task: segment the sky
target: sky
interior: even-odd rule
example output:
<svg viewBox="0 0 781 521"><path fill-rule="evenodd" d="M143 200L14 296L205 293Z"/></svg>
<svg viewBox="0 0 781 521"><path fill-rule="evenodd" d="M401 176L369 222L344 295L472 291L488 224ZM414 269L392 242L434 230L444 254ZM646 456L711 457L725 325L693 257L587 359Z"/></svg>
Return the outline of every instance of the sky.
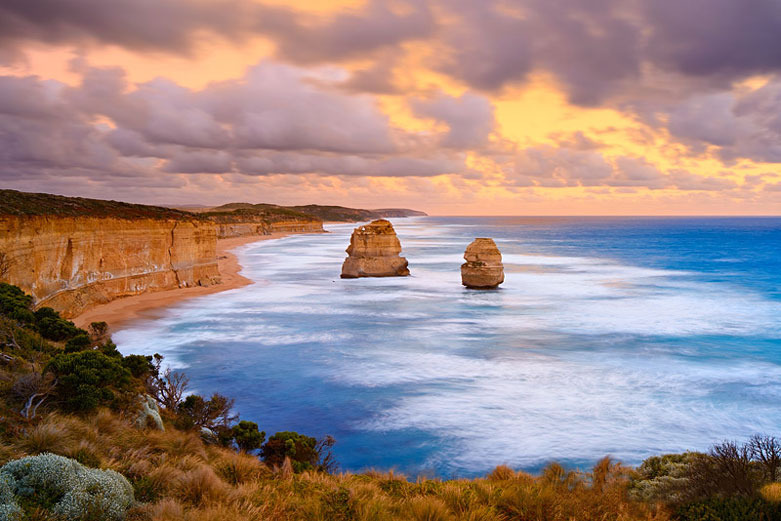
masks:
<svg viewBox="0 0 781 521"><path fill-rule="evenodd" d="M0 188L168 205L217 204L240 201L285 204L336 204L361 208L408 207L439 215L781 215L781 2L775 0L312 0L3 0L0 4Z"/></svg>

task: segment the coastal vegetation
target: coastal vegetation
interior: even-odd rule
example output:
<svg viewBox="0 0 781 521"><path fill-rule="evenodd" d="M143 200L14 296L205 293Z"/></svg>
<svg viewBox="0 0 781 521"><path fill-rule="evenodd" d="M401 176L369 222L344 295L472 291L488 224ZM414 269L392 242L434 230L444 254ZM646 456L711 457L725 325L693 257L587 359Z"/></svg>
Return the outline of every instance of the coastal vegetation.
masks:
<svg viewBox="0 0 781 521"><path fill-rule="evenodd" d="M331 451L336 440L286 431L267 436L256 421L238 420L230 398L217 393L207 397L189 393L187 376L165 367L162 356L122 355L111 340L105 323L96 322L82 330L49 308L33 309L31 297L10 284L0 284L0 520L238 520L423 520L430 521L527 520L532 521L587 520L781 520L781 442L770 436L756 436L745 443L726 442L715 445L709 452L662 455L648 459L635 469L606 457L589 470L573 470L551 463L537 476L500 465L482 479L447 479L422 477L413 480L391 471L339 472Z"/></svg>

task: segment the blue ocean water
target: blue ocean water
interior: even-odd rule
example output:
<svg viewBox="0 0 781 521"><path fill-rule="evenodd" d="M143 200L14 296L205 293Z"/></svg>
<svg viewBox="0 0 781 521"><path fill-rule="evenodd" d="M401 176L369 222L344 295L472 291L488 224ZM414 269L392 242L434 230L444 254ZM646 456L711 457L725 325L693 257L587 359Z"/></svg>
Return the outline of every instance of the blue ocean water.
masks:
<svg viewBox="0 0 781 521"><path fill-rule="evenodd" d="M242 418L255 421L268 433L284 430L336 437L335 453L344 470L393 468L411 475L475 476L502 464L534 471L553 459L572 466L587 466L607 454L634 465L651 454L702 449L723 439L743 439L755 433L781 433L781 218L427 218L393 219L413 276L405 278L342 280L338 277L353 224L326 226L331 233L295 236L248 245L236 251L252 286L187 301L168 310L163 318L140 322L113 335L123 353L160 353L188 373L194 392L232 395ZM459 268L465 246L475 237L494 237L503 254L507 281L497 291L472 291L461 287Z"/></svg>

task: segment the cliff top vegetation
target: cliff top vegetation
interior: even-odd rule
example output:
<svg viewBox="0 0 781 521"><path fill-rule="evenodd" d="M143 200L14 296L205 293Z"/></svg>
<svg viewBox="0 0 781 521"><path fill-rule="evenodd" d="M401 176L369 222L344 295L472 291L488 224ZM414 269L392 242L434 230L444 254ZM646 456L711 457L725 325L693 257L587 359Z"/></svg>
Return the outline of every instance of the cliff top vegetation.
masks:
<svg viewBox="0 0 781 521"><path fill-rule="evenodd" d="M77 197L68 197L43 193L31 193L2 189L0 193L0 215L31 216L51 215L62 217L91 217L106 218L110 217L133 220L140 219L176 219L201 220L202 218L192 213L169 208L113 201L92 199Z"/></svg>
<svg viewBox="0 0 781 521"><path fill-rule="evenodd" d="M209 209L206 213L210 215L227 212L244 211L257 211L278 212L283 215L288 212L292 215L306 215L319 220L335 222L348 222L367 221L385 217L400 217L426 215L425 213L413 210L403 209L384 209L374 210L360 209L331 205L316 205L282 206L262 203L258 204L244 203L231 203Z"/></svg>

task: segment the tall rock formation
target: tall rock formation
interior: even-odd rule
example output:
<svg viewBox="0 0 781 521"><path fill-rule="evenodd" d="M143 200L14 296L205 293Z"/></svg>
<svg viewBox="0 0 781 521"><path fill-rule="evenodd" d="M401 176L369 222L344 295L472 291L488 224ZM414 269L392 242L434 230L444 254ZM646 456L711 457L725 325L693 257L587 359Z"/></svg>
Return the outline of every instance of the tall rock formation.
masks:
<svg viewBox="0 0 781 521"><path fill-rule="evenodd" d="M384 219L378 219L367 225L356 228L353 232L349 246L346 251L349 257L343 262L341 277L346 278L373 277L409 276L408 262L404 257L400 257L401 246L391 223Z"/></svg>
<svg viewBox="0 0 781 521"><path fill-rule="evenodd" d="M502 258L500 251L493 240L489 238L476 238L466 249L464 257L467 262L461 266L462 284L468 288L479 289L486 289L495 288L504 281Z"/></svg>

